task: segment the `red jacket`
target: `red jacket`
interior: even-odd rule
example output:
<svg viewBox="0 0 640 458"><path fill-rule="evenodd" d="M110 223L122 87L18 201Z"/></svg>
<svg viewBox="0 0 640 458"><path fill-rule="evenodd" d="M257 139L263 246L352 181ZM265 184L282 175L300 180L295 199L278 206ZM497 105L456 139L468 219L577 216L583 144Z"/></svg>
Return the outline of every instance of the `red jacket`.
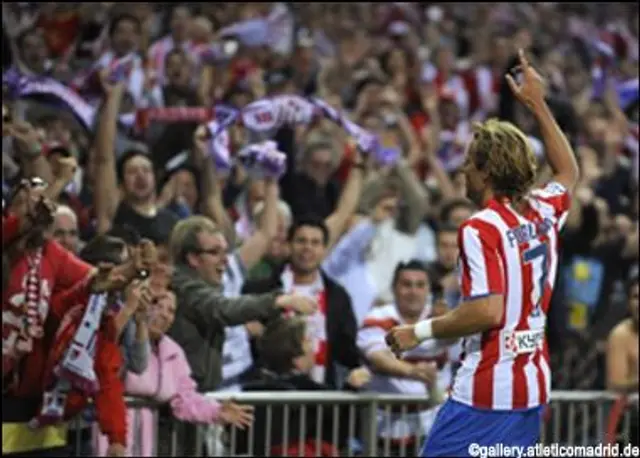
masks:
<svg viewBox="0 0 640 458"><path fill-rule="evenodd" d="M99 384L99 389L94 398L98 422L100 429L108 438L110 443L117 443L126 446L126 407L124 397L124 387L120 375L123 362L117 342L114 321L112 315L107 314L103 319L97 335L95 362L94 368ZM52 308L59 310L66 307L65 322L70 319L69 325L60 324L54 341L48 356L42 380L42 391L52 386L55 382L53 369L63 357L82 321L83 315L90 296L89 283L82 285L53 296L52 301ZM88 403L89 398L77 391L70 391L65 407L65 419L70 419L81 413Z"/></svg>

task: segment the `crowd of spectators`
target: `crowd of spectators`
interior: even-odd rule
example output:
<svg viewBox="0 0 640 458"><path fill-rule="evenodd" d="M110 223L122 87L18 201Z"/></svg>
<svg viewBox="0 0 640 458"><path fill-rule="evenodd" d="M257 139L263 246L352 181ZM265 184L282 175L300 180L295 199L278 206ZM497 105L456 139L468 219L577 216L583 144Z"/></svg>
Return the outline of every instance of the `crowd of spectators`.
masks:
<svg viewBox="0 0 640 458"><path fill-rule="evenodd" d="M534 119L514 98L503 78L515 66L517 49L524 49L548 82L548 102L579 159L581 177L563 234L561 257L547 328L554 389L613 389L625 391L638 389L638 9L635 3L190 3L4 3L3 8L3 454L60 453L67 439L97 453L115 456L150 454L154 426L159 428L159 451L167 452L167 419L245 426L255 418L251 407L213 401L202 394L213 391L344 390L422 395L438 402L445 393L460 357L457 342L434 342L396 360L384 345L384 332L394 325L443 313L456 306L459 297L457 227L477 209L466 197L463 169L465 145L474 122L496 117L515 123L528 136L539 162L539 184L548 177L544 143ZM319 99L377 137L397 158L381 165L335 120L316 116L311 123L280 123L268 135L287 164L276 173L238 159L244 148L268 139L239 122L228 125L223 139L232 159L228 168L210 157L211 121L219 104L241 110L253 102L284 95ZM433 420L434 409L379 414L379 434L398 443L421 439ZM157 426L150 411L126 413L125 394L166 404ZM298 431L264 432L265 412L257 408L254 424L258 442L271 433L303 444ZM79 413L84 423L64 435L58 425ZM195 431L185 426L184 453L197 441ZM338 448L346 447L349 437L340 437ZM314 454L294 448L287 452Z"/></svg>

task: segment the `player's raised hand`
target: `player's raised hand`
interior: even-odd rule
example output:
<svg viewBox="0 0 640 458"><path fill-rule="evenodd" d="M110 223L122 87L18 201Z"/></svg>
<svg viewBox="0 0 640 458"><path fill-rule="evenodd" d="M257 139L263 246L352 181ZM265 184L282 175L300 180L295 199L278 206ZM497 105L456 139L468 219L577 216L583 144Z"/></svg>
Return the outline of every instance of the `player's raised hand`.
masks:
<svg viewBox="0 0 640 458"><path fill-rule="evenodd" d="M400 326L397 326L391 329L387 334L385 338L387 344L396 356L403 352L411 349L415 347L420 343L415 334L414 327L413 325L404 325Z"/></svg>
<svg viewBox="0 0 640 458"><path fill-rule="evenodd" d="M544 99L546 92L546 85L543 78L531 65L525 55L524 51L520 48L519 53L519 64L516 69L520 74L522 78L521 82L517 83L511 75L507 74L505 77L510 88L516 98L522 103L532 110L544 104Z"/></svg>

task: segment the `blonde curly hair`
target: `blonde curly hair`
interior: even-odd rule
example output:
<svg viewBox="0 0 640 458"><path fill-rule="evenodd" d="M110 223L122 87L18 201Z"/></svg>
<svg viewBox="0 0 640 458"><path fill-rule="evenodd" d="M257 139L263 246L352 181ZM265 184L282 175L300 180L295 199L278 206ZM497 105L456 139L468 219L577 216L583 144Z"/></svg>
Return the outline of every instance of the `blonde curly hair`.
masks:
<svg viewBox="0 0 640 458"><path fill-rule="evenodd" d="M481 123L476 123L472 126L473 136L468 149L468 160L472 161L476 169L486 173L490 184L495 195L515 200L523 197L535 183L537 170L536 158L531 145L526 135L512 123L493 118Z"/></svg>

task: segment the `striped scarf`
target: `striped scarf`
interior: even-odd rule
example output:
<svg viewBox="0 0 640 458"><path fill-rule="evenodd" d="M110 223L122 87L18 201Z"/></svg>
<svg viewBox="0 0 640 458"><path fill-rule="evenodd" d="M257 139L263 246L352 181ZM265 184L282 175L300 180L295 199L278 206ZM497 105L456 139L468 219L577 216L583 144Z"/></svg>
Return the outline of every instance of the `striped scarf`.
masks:
<svg viewBox="0 0 640 458"><path fill-rule="evenodd" d="M56 335L52 350L49 355L47 364L48 368L44 376L50 379L45 381L46 388L41 409L38 415L30 421L29 426L35 429L58 422L65 417L65 405L69 394L72 390L80 392L83 396L90 396L95 394L99 387L94 368L94 363L98 333L104 311L107 305L107 294L90 295L88 304L86 308L81 304L76 305L64 316ZM84 308L84 315L80 315Z"/></svg>

